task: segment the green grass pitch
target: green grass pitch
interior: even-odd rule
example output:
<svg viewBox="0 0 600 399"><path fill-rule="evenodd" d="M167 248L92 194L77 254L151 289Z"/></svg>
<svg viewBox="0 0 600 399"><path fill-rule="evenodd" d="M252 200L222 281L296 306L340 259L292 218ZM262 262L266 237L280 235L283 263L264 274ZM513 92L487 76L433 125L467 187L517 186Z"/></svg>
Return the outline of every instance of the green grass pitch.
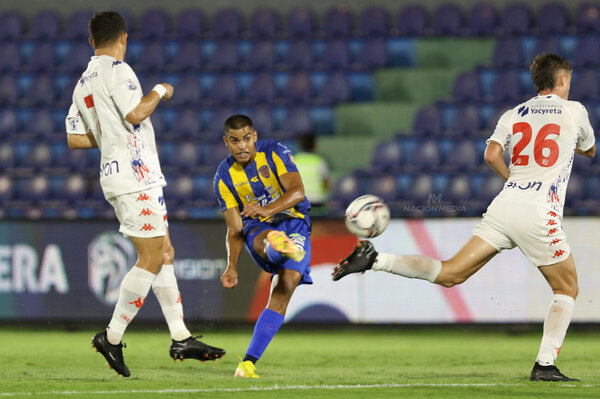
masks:
<svg viewBox="0 0 600 399"><path fill-rule="evenodd" d="M530 382L527 378L539 346L540 332L528 332L520 334L484 331L472 328L439 327L407 329L389 328L297 329L284 325L257 365L258 380L241 380L232 378L241 354L243 356L251 335L251 327L233 331L208 331L203 341L224 348L229 352L221 361L202 363L192 360L174 362L168 357L169 335L164 331L144 330L140 327L127 332L124 340L127 344L124 355L132 374L130 378L117 377L115 372L108 369L103 358L90 347L92 330L69 332L60 329L0 328L0 398L128 398L308 398L509 398L600 398L600 331L570 331L557 364L566 375L582 379L580 383Z"/></svg>

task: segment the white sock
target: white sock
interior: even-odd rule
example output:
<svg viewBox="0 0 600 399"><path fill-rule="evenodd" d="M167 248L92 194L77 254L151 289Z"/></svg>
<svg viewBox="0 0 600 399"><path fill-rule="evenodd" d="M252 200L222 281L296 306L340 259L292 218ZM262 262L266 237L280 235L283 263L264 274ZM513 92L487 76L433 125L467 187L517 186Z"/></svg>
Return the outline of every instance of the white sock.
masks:
<svg viewBox="0 0 600 399"><path fill-rule="evenodd" d="M186 327L183 320L183 310L181 298L175 274L173 265L163 265L161 270L152 284L152 288L160 304L164 316L168 325L172 339L180 341L192 336L190 332Z"/></svg>
<svg viewBox="0 0 600 399"><path fill-rule="evenodd" d="M553 365L559 353L565 336L572 317L574 306L574 299L568 295L554 294L552 301L544 322L543 335L540 348L536 360L542 366Z"/></svg>
<svg viewBox="0 0 600 399"><path fill-rule="evenodd" d="M375 262L372 267L372 270L380 271L384 271L410 278L415 278L427 280L433 283L439 274L442 266L441 261L433 259L429 257L421 255L401 255L385 253L379 253Z"/></svg>
<svg viewBox="0 0 600 399"><path fill-rule="evenodd" d="M107 329L107 338L110 343L115 345L120 343L126 328L133 319L143 304L156 275L141 268L134 266L126 275L121 284L119 298L114 310L112 318Z"/></svg>

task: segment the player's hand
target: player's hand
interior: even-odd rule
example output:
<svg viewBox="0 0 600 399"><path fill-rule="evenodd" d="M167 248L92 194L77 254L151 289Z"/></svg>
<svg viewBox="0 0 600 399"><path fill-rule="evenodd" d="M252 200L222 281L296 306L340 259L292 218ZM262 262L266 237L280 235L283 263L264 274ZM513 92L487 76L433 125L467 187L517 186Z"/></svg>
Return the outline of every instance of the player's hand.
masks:
<svg viewBox="0 0 600 399"><path fill-rule="evenodd" d="M271 216L270 211L266 208L261 206L257 203L252 203L245 206L241 213L242 216L253 218L260 217L267 217Z"/></svg>
<svg viewBox="0 0 600 399"><path fill-rule="evenodd" d="M174 89L173 86L168 83L160 83L166 88L166 92L165 94L162 98L163 101L167 101L172 97L174 93Z"/></svg>
<svg viewBox="0 0 600 399"><path fill-rule="evenodd" d="M227 268L221 277L222 284L224 288L233 288L237 285L238 281L238 276L237 271L234 270L229 267L227 267Z"/></svg>

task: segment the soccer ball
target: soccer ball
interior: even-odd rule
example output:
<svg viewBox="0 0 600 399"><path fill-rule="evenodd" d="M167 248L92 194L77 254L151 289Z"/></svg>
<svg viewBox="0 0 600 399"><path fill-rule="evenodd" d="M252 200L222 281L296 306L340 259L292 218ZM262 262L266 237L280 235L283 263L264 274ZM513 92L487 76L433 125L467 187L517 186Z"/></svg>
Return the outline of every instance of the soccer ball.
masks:
<svg viewBox="0 0 600 399"><path fill-rule="evenodd" d="M352 201L345 211L345 223L348 230L352 233L360 237L367 238L371 238L379 236L385 230L389 223L390 219L390 211L388 205L384 203L382 199L374 195L367 194L359 197Z"/></svg>

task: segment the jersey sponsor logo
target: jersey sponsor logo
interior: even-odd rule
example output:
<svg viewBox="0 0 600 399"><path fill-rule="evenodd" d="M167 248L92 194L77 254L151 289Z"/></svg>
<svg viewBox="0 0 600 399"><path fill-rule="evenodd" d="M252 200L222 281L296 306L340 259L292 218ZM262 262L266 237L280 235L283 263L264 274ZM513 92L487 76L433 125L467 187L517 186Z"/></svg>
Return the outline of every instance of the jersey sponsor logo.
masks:
<svg viewBox="0 0 600 399"><path fill-rule="evenodd" d="M523 117L529 113L529 107L525 106L521 106L518 110L517 113L522 117Z"/></svg>
<svg viewBox="0 0 600 399"><path fill-rule="evenodd" d="M120 292L120 286L123 279L132 265L136 262L137 256L135 248L129 239L127 239L117 232L109 231L111 232L105 232L95 237L88 245L88 285L90 290L97 299L108 307L113 307L117 302Z"/></svg>
<svg viewBox="0 0 600 399"><path fill-rule="evenodd" d="M531 110L532 114L539 114L543 115L550 114L562 114L562 110L559 108L544 108L540 109L536 108L532 108Z"/></svg>
<svg viewBox="0 0 600 399"><path fill-rule="evenodd" d="M145 193L141 193L136 200L137 201L146 201L150 200L150 197Z"/></svg>
<svg viewBox="0 0 600 399"><path fill-rule="evenodd" d="M150 216L154 214L149 208L144 208L139 215L140 216Z"/></svg>
<svg viewBox="0 0 600 399"><path fill-rule="evenodd" d="M553 239L551 243L548 245L550 246L558 244L561 240L561 239L560 239L557 238Z"/></svg>
<svg viewBox="0 0 600 399"><path fill-rule="evenodd" d="M262 177L266 179L270 177L270 170L268 166L266 165L264 165L259 168L259 172Z"/></svg>
<svg viewBox="0 0 600 399"><path fill-rule="evenodd" d="M156 228L149 223L145 223L140 229L140 231L149 231L156 230Z"/></svg>
<svg viewBox="0 0 600 399"><path fill-rule="evenodd" d="M565 254L565 251L562 249L560 249L556 251L555 252L553 256L553 258L556 258L561 256Z"/></svg>
<svg viewBox="0 0 600 399"><path fill-rule="evenodd" d="M113 61L112 66L112 67L122 64L122 61L115 60L117 61Z"/></svg>
<svg viewBox="0 0 600 399"><path fill-rule="evenodd" d="M92 79L93 78L97 77L97 72L95 72L91 74L86 76L82 76L80 80L79 79L79 83L82 87L84 83Z"/></svg>
<svg viewBox="0 0 600 399"><path fill-rule="evenodd" d="M100 169L100 176L107 176L112 175L113 171L115 173L119 173L119 166L118 161L112 161L104 164L101 164Z"/></svg>
<svg viewBox="0 0 600 399"><path fill-rule="evenodd" d="M517 188L521 190L525 190L534 189L537 191L541 188L542 182L532 181L531 182L521 183L520 184L515 182L509 182L506 184L506 188Z"/></svg>
<svg viewBox="0 0 600 399"><path fill-rule="evenodd" d="M130 304L131 304L135 305L138 309L142 307L145 301L145 298L139 297L137 297L139 298L131 302L127 302Z"/></svg>
<svg viewBox="0 0 600 399"><path fill-rule="evenodd" d="M132 90L136 90L137 88L137 87L134 82L130 79L127 79L125 82L128 88L128 89Z"/></svg>

